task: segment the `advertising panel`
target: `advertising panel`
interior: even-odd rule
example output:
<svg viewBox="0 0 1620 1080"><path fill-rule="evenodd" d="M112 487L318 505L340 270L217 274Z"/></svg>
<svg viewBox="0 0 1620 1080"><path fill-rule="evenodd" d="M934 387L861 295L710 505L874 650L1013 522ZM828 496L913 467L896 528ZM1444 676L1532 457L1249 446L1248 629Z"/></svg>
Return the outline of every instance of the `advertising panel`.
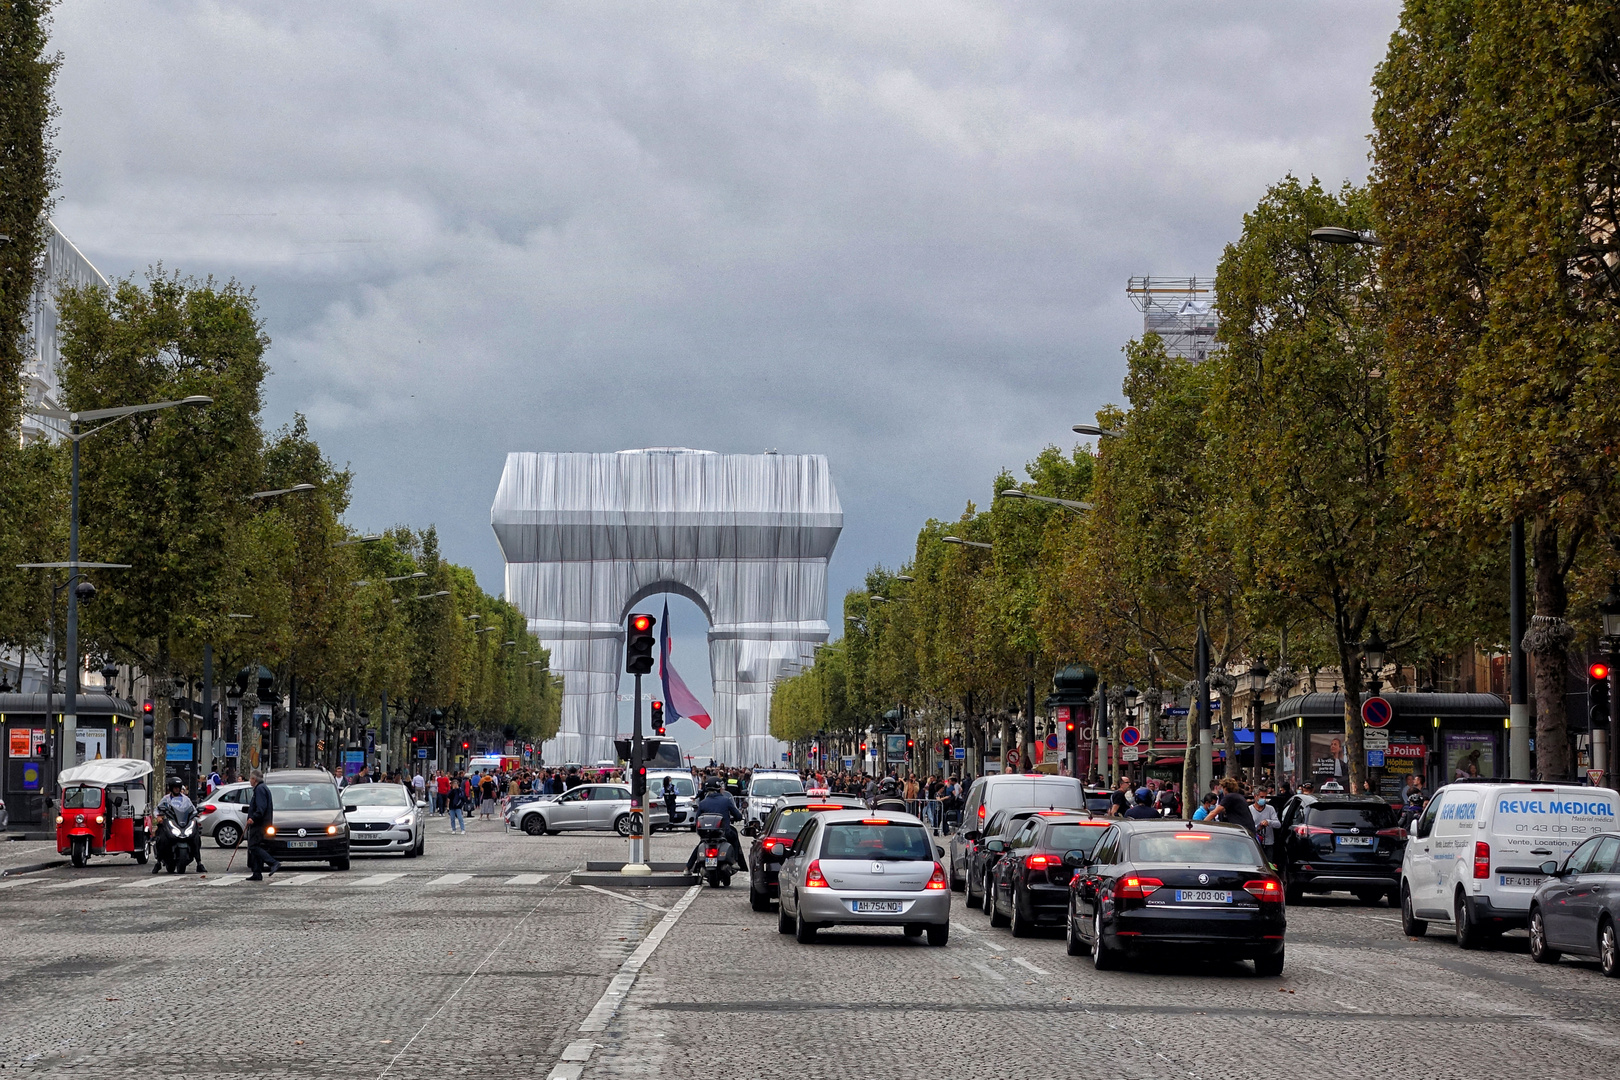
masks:
<svg viewBox="0 0 1620 1080"><path fill-rule="evenodd" d="M1319 789L1326 781L1335 781L1342 785L1348 785L1348 759L1345 747L1345 739L1342 732L1313 732L1308 735L1305 758L1309 766L1311 782Z"/></svg>
<svg viewBox="0 0 1620 1080"><path fill-rule="evenodd" d="M1443 777L1444 781L1489 778L1496 775L1495 766L1496 734L1489 732L1449 732L1444 735L1444 772Z"/></svg>
<svg viewBox="0 0 1620 1080"><path fill-rule="evenodd" d="M9 756L17 758L29 758L32 753L32 745L30 729L20 728L9 731Z"/></svg>

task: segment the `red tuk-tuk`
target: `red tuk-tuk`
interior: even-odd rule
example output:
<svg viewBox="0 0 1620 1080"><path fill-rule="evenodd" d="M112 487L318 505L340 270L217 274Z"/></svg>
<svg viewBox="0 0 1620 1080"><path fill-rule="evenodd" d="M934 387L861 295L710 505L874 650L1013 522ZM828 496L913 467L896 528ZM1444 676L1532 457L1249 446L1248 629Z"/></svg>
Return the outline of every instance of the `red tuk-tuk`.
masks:
<svg viewBox="0 0 1620 1080"><path fill-rule="evenodd" d="M146 778L154 772L150 763L139 759L114 758L94 760L59 773L59 805L56 820L58 854L69 855L75 868L85 866L91 855L131 853L138 864L146 864L148 839L151 833L151 807Z"/></svg>

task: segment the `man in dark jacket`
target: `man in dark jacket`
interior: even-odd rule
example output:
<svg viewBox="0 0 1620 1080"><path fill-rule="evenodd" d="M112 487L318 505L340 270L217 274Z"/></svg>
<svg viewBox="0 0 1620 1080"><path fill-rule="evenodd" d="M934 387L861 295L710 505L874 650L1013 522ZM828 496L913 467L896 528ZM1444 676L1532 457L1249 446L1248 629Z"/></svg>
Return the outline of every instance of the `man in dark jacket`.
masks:
<svg viewBox="0 0 1620 1080"><path fill-rule="evenodd" d="M266 871L272 875L280 869L280 863L269 854L265 829L273 823L273 804L270 792L259 769L251 773L252 794L246 814L249 833L248 867L250 871L249 881L262 881Z"/></svg>

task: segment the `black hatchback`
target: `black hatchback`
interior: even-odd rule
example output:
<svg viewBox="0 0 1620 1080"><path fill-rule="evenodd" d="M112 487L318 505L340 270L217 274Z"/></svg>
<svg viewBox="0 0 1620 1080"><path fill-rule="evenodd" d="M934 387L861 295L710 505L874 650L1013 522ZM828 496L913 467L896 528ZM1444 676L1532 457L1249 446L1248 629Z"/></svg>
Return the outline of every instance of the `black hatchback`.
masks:
<svg viewBox="0 0 1620 1080"><path fill-rule="evenodd" d="M1076 872L1070 884L1067 917L1067 944L1069 956L1091 955L1098 970L1115 969L1134 956L1151 953L1189 955L1212 959L1252 959L1258 975L1274 976L1283 972L1286 919L1282 882L1273 873L1253 837L1239 825L1178 822L1164 819L1117 820L1104 832L1087 863Z"/></svg>
<svg viewBox="0 0 1620 1080"><path fill-rule="evenodd" d="M1324 893L1337 890L1351 891L1362 903L1373 904L1386 897L1392 907L1398 903L1407 832L1400 826L1396 810L1378 796L1327 796L1299 795L1283 809L1280 862L1286 885L1288 902L1295 903L1306 893Z"/></svg>
<svg viewBox="0 0 1620 1080"><path fill-rule="evenodd" d="M990 892L987 902L993 926L1009 926L1014 937L1025 937L1041 926L1064 926L1070 881L1074 871L1090 857L1104 831L1112 824L1112 820L1082 812L1054 813L1047 810L1029 818L1009 843L1006 852L992 870Z"/></svg>

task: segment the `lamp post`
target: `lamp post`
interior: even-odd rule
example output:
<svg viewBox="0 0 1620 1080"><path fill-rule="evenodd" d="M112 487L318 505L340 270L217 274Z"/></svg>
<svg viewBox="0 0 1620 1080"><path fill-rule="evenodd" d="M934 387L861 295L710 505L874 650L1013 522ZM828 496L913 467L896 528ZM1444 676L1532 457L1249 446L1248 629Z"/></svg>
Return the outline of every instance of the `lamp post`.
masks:
<svg viewBox="0 0 1620 1080"><path fill-rule="evenodd" d="M1071 427L1075 433L1088 436L1102 438L1121 438L1125 437L1125 432L1115 429L1108 429L1095 425L1078 424Z"/></svg>
<svg viewBox="0 0 1620 1080"><path fill-rule="evenodd" d="M1095 505L1086 502L1039 495L1027 492L1017 488L1010 488L999 492L1004 498L1022 499L1065 507L1078 513L1093 510Z"/></svg>
<svg viewBox="0 0 1620 1080"><path fill-rule="evenodd" d="M971 547L986 550L993 550L993 545L989 543L973 541L953 536L946 536L941 538L943 543Z"/></svg>
<svg viewBox="0 0 1620 1080"><path fill-rule="evenodd" d="M1382 689L1381 673L1386 661L1387 646L1374 623L1370 635L1361 645L1368 674L1368 686L1373 695L1379 694Z"/></svg>
<svg viewBox="0 0 1620 1080"><path fill-rule="evenodd" d="M69 429L65 436L71 442L69 562L62 564L22 564L28 566L68 568L71 582L80 575L78 571L88 568L130 568L125 564L79 563L79 517L80 445L83 440L130 416L187 405L206 405L213 401L207 396L195 395L176 401L164 401L139 405L87 410L81 412L42 408L28 409L29 413L69 422ZM79 586L69 589L66 620L67 664L64 711L62 725L62 744L67 754L75 756L71 764L76 764L77 721L76 712L80 661L77 637ZM87 431L80 431L80 424L103 421ZM95 590L91 585L87 597Z"/></svg>
<svg viewBox="0 0 1620 1080"><path fill-rule="evenodd" d="M1605 786L1612 787L1620 773L1620 679L1615 672L1615 665L1611 662L1609 678L1609 719L1607 756L1604 781ZM1620 653L1620 580L1612 580L1608 595L1598 606L1603 626L1603 640L1599 643L1606 655L1612 658Z"/></svg>
<svg viewBox="0 0 1620 1080"><path fill-rule="evenodd" d="M1121 695L1126 724L1134 727L1138 726L1140 694L1133 682L1128 682ZM1120 772L1122 776L1127 775L1133 772L1124 760L1121 752ZM1140 752L1139 748L1133 748L1139 756ZM1135 782L1133 776L1133 787Z"/></svg>
<svg viewBox="0 0 1620 1080"><path fill-rule="evenodd" d="M1262 706L1261 697L1266 687L1270 673L1262 653L1250 667L1244 679L1249 692L1250 726L1255 745L1252 783L1257 786L1260 782L1263 758L1261 725L1262 715Z"/></svg>

